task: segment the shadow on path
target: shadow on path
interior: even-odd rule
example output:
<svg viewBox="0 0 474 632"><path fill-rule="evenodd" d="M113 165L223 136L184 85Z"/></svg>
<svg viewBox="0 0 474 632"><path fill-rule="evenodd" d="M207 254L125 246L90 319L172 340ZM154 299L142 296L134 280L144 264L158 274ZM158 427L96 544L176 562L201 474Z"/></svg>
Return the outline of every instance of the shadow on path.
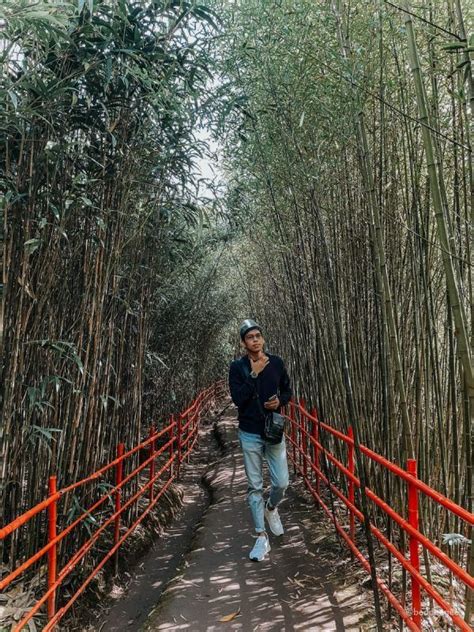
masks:
<svg viewBox="0 0 474 632"><path fill-rule="evenodd" d="M311 510L291 485L280 511L286 532L280 539L270 536L272 549L268 559L261 563L252 562L247 557L253 542L250 514L246 504L246 480L236 434L235 410L230 410L217 424L227 453L207 474L207 481L212 491L213 501L204 516L182 574L169 586L145 626L147 632L178 630L197 632L210 632L222 630L263 631L308 631L329 630L334 631L370 629L366 598L353 581L344 586L346 578L308 550L305 541L305 534L317 535L317 517L321 515L313 506ZM221 618L239 612L232 621L222 622Z"/></svg>

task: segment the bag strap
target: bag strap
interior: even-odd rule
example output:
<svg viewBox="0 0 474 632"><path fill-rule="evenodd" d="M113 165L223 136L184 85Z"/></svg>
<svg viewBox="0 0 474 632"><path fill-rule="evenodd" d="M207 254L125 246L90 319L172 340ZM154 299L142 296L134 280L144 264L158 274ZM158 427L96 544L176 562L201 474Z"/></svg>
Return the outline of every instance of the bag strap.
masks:
<svg viewBox="0 0 474 632"><path fill-rule="evenodd" d="M265 419L267 415L267 414L272 411L265 411L262 405L258 394L256 390L255 388L255 392L253 397L257 402L258 407L260 412L264 419ZM242 358L242 364L245 376L248 378L250 375L250 371L245 361L245 358Z"/></svg>

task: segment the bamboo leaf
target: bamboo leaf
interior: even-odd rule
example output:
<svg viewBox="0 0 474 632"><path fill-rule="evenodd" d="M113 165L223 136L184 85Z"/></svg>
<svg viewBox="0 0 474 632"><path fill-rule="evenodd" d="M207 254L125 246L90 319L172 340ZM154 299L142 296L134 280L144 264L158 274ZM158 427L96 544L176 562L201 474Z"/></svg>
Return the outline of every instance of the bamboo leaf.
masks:
<svg viewBox="0 0 474 632"><path fill-rule="evenodd" d="M218 620L221 622L229 622L235 619L240 613L241 609L239 608L238 610L222 617Z"/></svg>
<svg viewBox="0 0 474 632"><path fill-rule="evenodd" d="M32 238L34 239L27 240L24 244L25 251L29 254L31 254L37 250L41 245L42 244L42 240L38 238Z"/></svg>
<svg viewBox="0 0 474 632"><path fill-rule="evenodd" d="M7 92L14 106L15 110L19 109L18 108L18 98L16 94L13 90L9 89Z"/></svg>
<svg viewBox="0 0 474 632"><path fill-rule="evenodd" d="M466 48L466 42L462 42L456 41L457 42L452 42L445 45L441 47L442 50L453 51L461 50Z"/></svg>
<svg viewBox="0 0 474 632"><path fill-rule="evenodd" d="M192 12L197 16L209 23L215 30L219 30L219 25L220 19L218 15L212 10L204 5L197 5L192 8Z"/></svg>

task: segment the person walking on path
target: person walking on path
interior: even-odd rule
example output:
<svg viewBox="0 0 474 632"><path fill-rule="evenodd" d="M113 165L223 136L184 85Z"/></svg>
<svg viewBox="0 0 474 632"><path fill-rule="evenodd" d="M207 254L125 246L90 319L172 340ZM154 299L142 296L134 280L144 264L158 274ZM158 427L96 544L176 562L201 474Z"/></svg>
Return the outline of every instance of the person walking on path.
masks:
<svg viewBox="0 0 474 632"><path fill-rule="evenodd" d="M232 400L238 409L239 437L248 484L248 501L257 537L249 556L253 561L262 561L271 549L265 526L265 518L272 533L280 537L284 532L277 507L283 497L289 481L285 437L277 444L270 443L264 439L264 409L277 412L290 401L291 393L290 381L283 360L278 356L264 353L264 340L261 327L254 320L246 319L240 329L240 336L246 355L232 362L229 372L229 386ZM265 504L263 497L263 458L267 461L271 482L271 488L269 497Z"/></svg>

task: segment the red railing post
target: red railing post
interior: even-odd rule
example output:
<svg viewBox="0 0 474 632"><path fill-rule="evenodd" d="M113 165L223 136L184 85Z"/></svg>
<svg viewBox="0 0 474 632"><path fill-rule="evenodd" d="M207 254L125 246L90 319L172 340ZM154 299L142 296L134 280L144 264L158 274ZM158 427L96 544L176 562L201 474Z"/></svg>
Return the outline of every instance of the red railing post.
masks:
<svg viewBox="0 0 474 632"><path fill-rule="evenodd" d="M418 530L419 525L418 506L418 492L416 487L408 481L408 521L411 526ZM420 586L418 580L412 576L411 578L412 598L412 617L415 624L421 629L421 595ZM409 541L410 561L416 570L420 571L419 550L419 543L415 536L409 535ZM407 464L407 472L417 479L417 463L415 459L408 459Z"/></svg>
<svg viewBox="0 0 474 632"><path fill-rule="evenodd" d="M190 448L192 446L194 446L195 442L201 415L202 398L200 397L198 404L192 418L192 421L190 425L191 429L191 437L187 447L187 463L189 463L191 455Z"/></svg>
<svg viewBox="0 0 474 632"><path fill-rule="evenodd" d="M115 465L115 486L119 485L123 479L123 461L122 459ZM119 513L114 520L114 544L117 544L120 536L120 520L121 516ZM121 507L121 496L122 488L115 490L115 513L119 511ZM117 445L117 458L122 457L126 448L122 442ZM116 575L118 572L118 557L119 553L117 549L114 555L114 571Z"/></svg>
<svg viewBox="0 0 474 632"><path fill-rule="evenodd" d="M307 460L308 444L307 435L308 421L305 413L301 413L301 427L302 425L301 431L302 435L301 442L302 446L303 466L303 474L306 486L308 485L307 474Z"/></svg>
<svg viewBox="0 0 474 632"><path fill-rule="evenodd" d="M170 447L169 448L169 458L172 459L175 451L175 445L176 441L174 440L175 434L175 420L174 415L171 415L169 422L171 425L169 432ZM169 469L169 478L171 478L175 469L174 462L175 461L171 461Z"/></svg>
<svg viewBox="0 0 474 632"><path fill-rule="evenodd" d="M348 445L348 469L352 475L355 475L354 448L353 438L354 440L353 429L351 425L348 430L348 435L351 441ZM355 504L355 484L353 480L349 478L348 485L348 498L351 504ZM355 542L355 517L353 512L349 509L350 535L352 541Z"/></svg>
<svg viewBox="0 0 474 632"><path fill-rule="evenodd" d="M299 462L299 470L302 475L302 465L304 461L303 456L303 440L304 432L303 432L305 420L305 416L303 411L305 408L305 403L304 399L300 398L299 403L300 410L299 408L298 423L298 440Z"/></svg>
<svg viewBox="0 0 474 632"><path fill-rule="evenodd" d="M179 414L177 418L177 480L180 476L181 462L182 437L182 423L183 419L182 414Z"/></svg>
<svg viewBox="0 0 474 632"><path fill-rule="evenodd" d="M190 418L190 422L188 426L187 434L186 453L186 463L190 464L189 463L190 457L190 449L194 442L195 432L195 428L197 416L197 412L199 408L199 403L195 410Z"/></svg>
<svg viewBox="0 0 474 632"><path fill-rule="evenodd" d="M194 435L193 440L193 444L198 440L200 423L201 423L201 417L203 413L203 406L202 401L201 401L198 408L197 413L195 420Z"/></svg>
<svg viewBox="0 0 474 632"><path fill-rule="evenodd" d="M54 584L57 578L57 543L48 550L48 590ZM57 501L53 501L48 507L48 542L50 542L56 538L57 534ZM47 609L48 619L50 620L54 617L56 609L55 607L56 593L55 589L48 598L47 605ZM56 494L57 488L57 477L52 475L49 479L48 491L50 496Z"/></svg>
<svg viewBox="0 0 474 632"><path fill-rule="evenodd" d="M150 469L149 474L150 482L152 481L155 473L155 459L153 458L150 463ZM149 443L150 449L150 456L154 455L156 450L155 445L155 438ZM154 481L150 486L149 494L150 500L150 505L153 501L154 497ZM152 438L155 432L153 426L150 426L149 437Z"/></svg>
<svg viewBox="0 0 474 632"><path fill-rule="evenodd" d="M290 434L292 443L293 465L293 470L296 475L296 416L295 403L292 398L290 401L290 425L291 423Z"/></svg>
<svg viewBox="0 0 474 632"><path fill-rule="evenodd" d="M319 471L320 467L319 458L319 447L316 445L319 441L319 429L317 413L316 408L312 408L311 415L317 420L312 422L311 431L311 435L314 440L313 447L313 465L316 470L313 470L316 478L316 492L319 496L320 492L320 480Z"/></svg>

